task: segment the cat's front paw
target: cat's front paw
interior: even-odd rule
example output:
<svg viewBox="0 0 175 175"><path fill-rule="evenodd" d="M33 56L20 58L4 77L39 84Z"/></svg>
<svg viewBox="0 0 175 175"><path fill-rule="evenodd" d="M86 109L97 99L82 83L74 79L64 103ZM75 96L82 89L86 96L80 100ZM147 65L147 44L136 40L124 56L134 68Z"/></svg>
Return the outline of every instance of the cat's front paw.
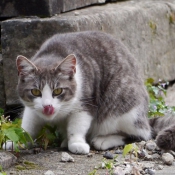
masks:
<svg viewBox="0 0 175 175"><path fill-rule="evenodd" d="M88 154L90 150L90 148L88 144L86 143L78 142L74 142L76 143L72 143L68 145L69 152L70 150L72 153L79 154Z"/></svg>

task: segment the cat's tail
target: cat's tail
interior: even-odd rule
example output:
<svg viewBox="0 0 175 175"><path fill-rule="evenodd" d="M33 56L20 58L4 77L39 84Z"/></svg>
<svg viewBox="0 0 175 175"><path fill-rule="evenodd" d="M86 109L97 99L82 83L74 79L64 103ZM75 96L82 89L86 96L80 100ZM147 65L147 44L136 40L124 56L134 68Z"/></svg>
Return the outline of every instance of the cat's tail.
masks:
<svg viewBox="0 0 175 175"><path fill-rule="evenodd" d="M149 122L152 129L152 134L153 138L157 138L156 139L157 146L161 149L166 150L171 150L175 151L175 114L174 116L162 117L160 117L149 119Z"/></svg>

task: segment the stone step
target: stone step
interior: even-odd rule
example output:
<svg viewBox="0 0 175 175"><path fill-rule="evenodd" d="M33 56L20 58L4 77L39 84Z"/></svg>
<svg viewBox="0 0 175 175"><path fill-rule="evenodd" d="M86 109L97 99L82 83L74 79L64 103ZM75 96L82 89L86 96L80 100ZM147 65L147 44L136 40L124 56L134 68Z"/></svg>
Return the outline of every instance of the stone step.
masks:
<svg viewBox="0 0 175 175"><path fill-rule="evenodd" d="M35 15L43 17L54 16L52 15L58 14L62 12L65 12L79 8L80 8L95 4L101 4L106 2L106 0L61 0L54 0L50 1L46 0L31 0L21 0L23 1L15 0L1 0L0 3L0 17L13 17L21 15L24 16L31 16Z"/></svg>
<svg viewBox="0 0 175 175"><path fill-rule="evenodd" d="M12 105L19 104L16 91L17 78L17 74L15 60L17 55L21 54L27 57L31 57L36 51L44 40L56 33L74 32L78 31L93 30L98 30L112 34L114 37L122 41L136 58L141 65L144 75L144 79L151 77L158 81L160 78L168 81L175 79L175 4L174 0L165 0L157 1L159 0L139 1L131 1L121 2L115 3L111 3L99 6L96 6L70 12L49 18L35 18L13 19L2 22L2 50L3 64L5 88L6 102L7 105Z"/></svg>

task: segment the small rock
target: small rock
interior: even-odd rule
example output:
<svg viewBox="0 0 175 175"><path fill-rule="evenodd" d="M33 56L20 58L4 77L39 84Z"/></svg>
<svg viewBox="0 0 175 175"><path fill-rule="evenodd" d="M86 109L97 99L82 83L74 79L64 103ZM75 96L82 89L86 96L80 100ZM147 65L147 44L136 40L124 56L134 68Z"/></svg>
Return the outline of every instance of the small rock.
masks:
<svg viewBox="0 0 175 175"><path fill-rule="evenodd" d="M158 170L162 170L164 167L162 165L158 165L157 169L158 167Z"/></svg>
<svg viewBox="0 0 175 175"><path fill-rule="evenodd" d="M148 154L146 150L144 149L140 150L137 151L138 155L139 158L143 158L147 156Z"/></svg>
<svg viewBox="0 0 175 175"><path fill-rule="evenodd" d="M151 151L155 150L157 146L155 142L151 140L147 142L145 147L146 147L147 150Z"/></svg>
<svg viewBox="0 0 175 175"><path fill-rule="evenodd" d="M101 164L101 168L104 169L105 167L105 163L103 161Z"/></svg>
<svg viewBox="0 0 175 175"><path fill-rule="evenodd" d="M131 165L127 164L125 169L124 170L125 175L127 174L131 174L132 169Z"/></svg>
<svg viewBox="0 0 175 175"><path fill-rule="evenodd" d="M9 152L7 151L1 151L0 154L0 165L1 165L3 169L11 167L12 165L16 163L17 159L18 158Z"/></svg>
<svg viewBox="0 0 175 175"><path fill-rule="evenodd" d="M156 153L152 155L152 158L155 159L159 159L160 157L160 155Z"/></svg>
<svg viewBox="0 0 175 175"><path fill-rule="evenodd" d="M115 154L123 154L123 151L119 149L117 149L116 151L115 149Z"/></svg>
<svg viewBox="0 0 175 175"><path fill-rule="evenodd" d="M93 153L90 153L86 156L89 157L93 157Z"/></svg>
<svg viewBox="0 0 175 175"><path fill-rule="evenodd" d="M114 155L110 152L108 151L104 153L103 157L107 159L113 159L114 157Z"/></svg>
<svg viewBox="0 0 175 175"><path fill-rule="evenodd" d="M48 170L48 171L43 174L45 175L56 175L50 170Z"/></svg>
<svg viewBox="0 0 175 175"><path fill-rule="evenodd" d="M143 149L145 146L146 142L144 141L142 141L138 143L139 147L141 147Z"/></svg>
<svg viewBox="0 0 175 175"><path fill-rule="evenodd" d="M146 155L144 159L146 160L150 160L148 161L152 160L153 160L153 159L152 155Z"/></svg>
<svg viewBox="0 0 175 175"><path fill-rule="evenodd" d="M145 162L143 165L143 169L145 170L146 169L153 169L154 165L154 163L149 162Z"/></svg>
<svg viewBox="0 0 175 175"><path fill-rule="evenodd" d="M75 11L74 14L76 16L80 15L81 14L77 11Z"/></svg>
<svg viewBox="0 0 175 175"><path fill-rule="evenodd" d="M134 166L132 169L131 175L132 174L137 175L141 175L138 168Z"/></svg>
<svg viewBox="0 0 175 175"><path fill-rule="evenodd" d="M122 168L118 166L119 167L115 167L113 171L112 175L125 175L125 173Z"/></svg>
<svg viewBox="0 0 175 175"><path fill-rule="evenodd" d="M61 161L64 162L74 162L74 158L71 156L66 152L62 152L61 157Z"/></svg>
<svg viewBox="0 0 175 175"><path fill-rule="evenodd" d="M145 169L145 173L146 173L150 175L155 175L155 170L153 169Z"/></svg>
<svg viewBox="0 0 175 175"><path fill-rule="evenodd" d="M162 159L165 164L168 165L172 165L174 158L170 153L163 153L162 155Z"/></svg>

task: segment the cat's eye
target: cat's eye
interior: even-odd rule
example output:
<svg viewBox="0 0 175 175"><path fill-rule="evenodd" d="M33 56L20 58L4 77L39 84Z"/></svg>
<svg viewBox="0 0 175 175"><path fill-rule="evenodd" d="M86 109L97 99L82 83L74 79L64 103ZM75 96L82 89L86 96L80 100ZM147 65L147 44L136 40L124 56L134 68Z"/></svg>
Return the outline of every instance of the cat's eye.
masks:
<svg viewBox="0 0 175 175"><path fill-rule="evenodd" d="M53 91L53 96L57 96L61 94L62 92L62 88L58 88L54 90Z"/></svg>
<svg viewBox="0 0 175 175"><path fill-rule="evenodd" d="M41 96L41 91L37 89L32 89L31 92L34 96Z"/></svg>

